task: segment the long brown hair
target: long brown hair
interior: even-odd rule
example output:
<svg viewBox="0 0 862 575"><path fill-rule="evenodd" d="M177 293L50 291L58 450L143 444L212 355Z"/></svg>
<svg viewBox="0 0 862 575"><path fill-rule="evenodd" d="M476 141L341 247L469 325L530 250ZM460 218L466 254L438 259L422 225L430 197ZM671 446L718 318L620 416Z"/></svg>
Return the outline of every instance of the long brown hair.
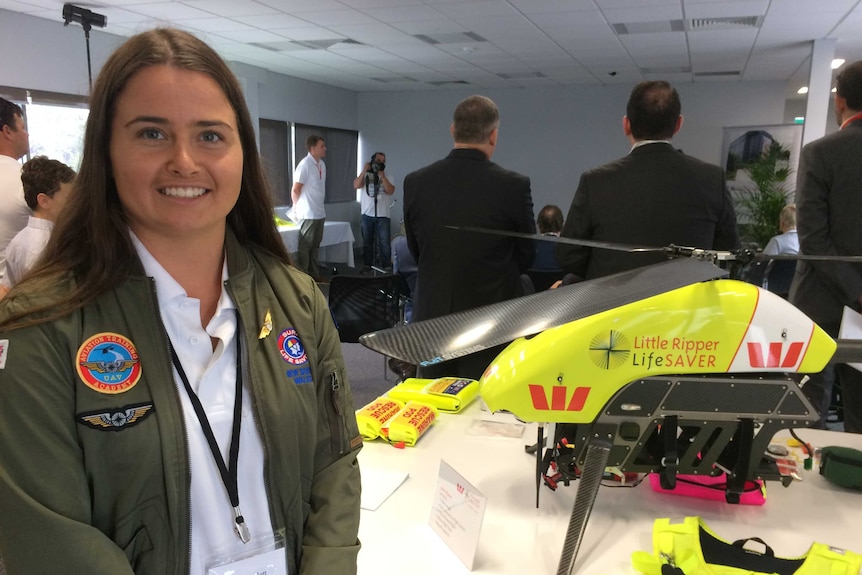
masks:
<svg viewBox="0 0 862 575"><path fill-rule="evenodd" d="M272 200L257 150L254 129L239 83L226 64L211 47L191 34L175 29L155 29L132 37L114 52L102 68L93 90L80 170L64 216L57 224L38 264L6 297L0 310L0 328L37 324L59 318L93 301L99 296L125 280L138 264L137 255L128 233L126 221L111 172L109 153L111 129L118 97L130 79L139 71L149 66L164 65L207 74L220 86L235 112L244 159L241 189L237 202L227 217L227 223L242 244L256 244L287 264L291 261L275 227ZM58 292L57 285L68 278L75 280L72 289ZM44 300L35 295L49 293L57 294Z"/></svg>

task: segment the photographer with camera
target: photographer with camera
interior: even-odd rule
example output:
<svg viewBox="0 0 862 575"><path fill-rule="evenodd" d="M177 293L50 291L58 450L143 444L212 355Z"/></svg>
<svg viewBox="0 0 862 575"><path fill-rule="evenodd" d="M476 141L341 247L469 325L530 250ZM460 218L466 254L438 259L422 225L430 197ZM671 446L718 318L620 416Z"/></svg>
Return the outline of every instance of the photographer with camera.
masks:
<svg viewBox="0 0 862 575"><path fill-rule="evenodd" d="M364 165L362 170L354 181L354 189L362 190L360 203L361 207L361 230L364 240L363 258L364 262L363 273L370 272L373 265L379 268L391 268L390 225L390 211L391 201L385 196L391 196L395 190L395 186L386 175L385 154L381 152L376 152L371 156L371 160Z"/></svg>

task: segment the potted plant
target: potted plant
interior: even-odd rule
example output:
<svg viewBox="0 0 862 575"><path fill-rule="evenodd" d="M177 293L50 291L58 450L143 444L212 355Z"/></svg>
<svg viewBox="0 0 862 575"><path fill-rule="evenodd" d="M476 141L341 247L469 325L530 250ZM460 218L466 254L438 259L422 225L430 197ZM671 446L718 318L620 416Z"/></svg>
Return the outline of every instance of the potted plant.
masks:
<svg viewBox="0 0 862 575"><path fill-rule="evenodd" d="M792 192L789 187L788 180L792 172L789 165L790 155L790 148L773 140L760 155L741 166L752 182L742 186L735 192L734 200L739 228L740 237L743 244L753 244L758 249L765 247L771 237L778 233L779 215L783 207L791 201Z"/></svg>

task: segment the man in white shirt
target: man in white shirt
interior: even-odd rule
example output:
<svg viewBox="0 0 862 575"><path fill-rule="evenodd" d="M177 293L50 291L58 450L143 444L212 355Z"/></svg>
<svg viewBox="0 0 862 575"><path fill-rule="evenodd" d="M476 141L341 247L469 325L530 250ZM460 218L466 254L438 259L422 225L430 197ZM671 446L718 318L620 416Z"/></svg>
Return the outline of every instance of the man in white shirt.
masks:
<svg viewBox="0 0 862 575"><path fill-rule="evenodd" d="M74 170L62 162L42 156L38 156L25 163L21 171L21 176L26 204L32 211L27 224L9 243L6 249L6 273L0 282L7 289L16 285L37 260L49 239L55 222L62 212L71 190L73 181L76 175Z"/></svg>
<svg viewBox="0 0 862 575"><path fill-rule="evenodd" d="M294 172L291 194L295 216L300 222L300 230L297 255L295 264L298 268L314 277L318 277L320 272L318 256L319 247L322 240L325 218L324 200L325 196L326 167L323 161L327 149L323 137L311 135L306 138L307 156L300 161Z"/></svg>
<svg viewBox="0 0 862 575"><path fill-rule="evenodd" d="M371 266L382 268L392 267L390 238L391 234L390 208L391 202L389 197L395 192L395 186L385 172L386 155L377 151L363 167L362 171L354 181L354 188L360 190L361 220L361 228L364 241L363 254L364 272L370 271Z"/></svg>
<svg viewBox="0 0 862 575"><path fill-rule="evenodd" d="M6 261L6 248L10 240L27 225L30 211L24 200L24 194L20 176L21 164L17 161L29 152L29 136L24 126L22 109L16 104L0 97L0 279L5 275ZM0 288L0 296L7 290Z"/></svg>

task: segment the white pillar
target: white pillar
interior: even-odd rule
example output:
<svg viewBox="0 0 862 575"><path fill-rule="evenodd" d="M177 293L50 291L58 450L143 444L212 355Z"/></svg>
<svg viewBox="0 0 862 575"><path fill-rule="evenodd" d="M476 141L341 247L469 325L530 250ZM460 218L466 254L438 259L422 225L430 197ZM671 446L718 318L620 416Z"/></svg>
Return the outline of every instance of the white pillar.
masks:
<svg viewBox="0 0 862 575"><path fill-rule="evenodd" d="M803 145L825 136L828 118L829 102L832 97L831 91L832 85L832 72L831 63L834 58L836 39L818 39L813 41L811 57L811 66L809 74L807 101L803 134Z"/></svg>

